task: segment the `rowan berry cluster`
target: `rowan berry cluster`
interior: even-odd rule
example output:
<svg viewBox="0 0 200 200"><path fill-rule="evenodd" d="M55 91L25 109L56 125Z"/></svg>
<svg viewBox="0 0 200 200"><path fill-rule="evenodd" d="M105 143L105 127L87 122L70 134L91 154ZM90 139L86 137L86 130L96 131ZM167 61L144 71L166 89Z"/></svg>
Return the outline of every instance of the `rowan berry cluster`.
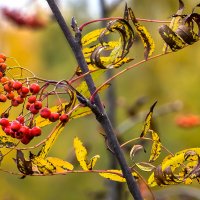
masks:
<svg viewBox="0 0 200 200"><path fill-rule="evenodd" d="M6 8L2 8L1 10L3 15L8 19L19 26L22 26L32 28L40 28L44 27L46 23L40 19L35 15L29 16L27 16L23 14L19 11L17 10L13 10Z"/></svg>
<svg viewBox="0 0 200 200"><path fill-rule="evenodd" d="M19 79L17 80L6 76L6 72L7 66L5 63L6 59L6 55L0 54L0 87L2 88L0 94L0 103L10 102L10 106L0 115L0 124L5 134L12 137L20 140L24 144L28 144L33 138L41 135L41 128L36 126L35 118L38 113L42 118L49 120L51 122L55 122L59 120L64 123L65 123L69 120L69 116L65 113L64 109L61 109L57 112L53 112L49 109L47 105L43 107L44 100L48 98L49 93L44 90L48 88L48 84L45 82L39 83L35 80ZM18 117L14 120L10 120L9 117L10 111L16 107L20 107L21 111Z"/></svg>

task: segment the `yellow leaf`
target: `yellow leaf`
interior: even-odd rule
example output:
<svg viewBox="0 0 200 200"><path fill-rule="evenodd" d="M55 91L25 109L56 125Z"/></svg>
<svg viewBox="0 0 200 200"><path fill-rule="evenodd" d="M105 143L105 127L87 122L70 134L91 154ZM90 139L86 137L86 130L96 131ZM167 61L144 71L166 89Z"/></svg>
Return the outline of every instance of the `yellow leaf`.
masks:
<svg viewBox="0 0 200 200"><path fill-rule="evenodd" d="M151 131L153 142L152 146L151 153L150 157L149 162L152 162L156 160L159 156L161 152L161 144L160 139L157 133L153 131Z"/></svg>
<svg viewBox="0 0 200 200"><path fill-rule="evenodd" d="M188 161L186 162L191 161L190 165L188 164L185 166L195 167L195 161L194 159L198 160L198 156L200 156L200 148L190 148L192 149L187 149L177 152L174 156L170 155L169 155L163 159L163 161L159 169L160 171L160 173L162 173L170 167L171 172L174 172L177 168L182 167L184 172L185 168L184 162L187 160ZM155 172L153 172L150 176L148 180L148 184L153 187L154 186L158 185L157 184L155 176ZM177 181L177 183L184 182L184 174L179 173L179 181ZM195 152L195 155L188 158L184 157L186 156L188 152ZM167 182L167 184L176 184L176 182L169 180L172 182ZM190 182L189 179L186 182L186 183ZM192 177L191 175L190 179ZM195 176L194 178L196 178ZM197 162L196 163L197 165ZM158 170L157 171L158 173Z"/></svg>
<svg viewBox="0 0 200 200"><path fill-rule="evenodd" d="M76 157L79 163L83 170L91 170L94 166L95 165L98 158L100 158L100 156L98 155L94 156L90 161L88 164L87 157L87 151L78 137L75 137L74 140L74 144L73 144L74 146Z"/></svg>
<svg viewBox="0 0 200 200"><path fill-rule="evenodd" d="M99 29L92 31L88 33L84 36L83 37L81 41L83 47L84 46L85 46L92 43L92 42L96 42L94 41L98 40L99 37L103 30L104 32L105 28L100 28L102 29Z"/></svg>
<svg viewBox="0 0 200 200"><path fill-rule="evenodd" d="M10 136L4 135L0 135L0 148L7 147L5 148L9 148L15 146L16 146L17 143L15 139L14 139Z"/></svg>
<svg viewBox="0 0 200 200"><path fill-rule="evenodd" d="M54 157L49 157L45 159L52 164L56 169L56 172L62 172L68 170L73 170L73 168L74 168L72 164L68 162L58 158Z"/></svg>
<svg viewBox="0 0 200 200"><path fill-rule="evenodd" d="M42 147L42 148L38 154L38 157L45 158L47 155L49 151L53 145L60 133L63 131L65 124L61 123L57 124L55 128L53 130L50 136L47 140Z"/></svg>
<svg viewBox="0 0 200 200"><path fill-rule="evenodd" d="M85 147L84 147L82 143L77 136L74 140L74 147L76 156L78 161L79 161L80 165L83 169L84 170L88 170L87 161L87 151Z"/></svg>
<svg viewBox="0 0 200 200"><path fill-rule="evenodd" d="M88 169L91 170L92 170L95 165L97 161L100 157L99 155L96 155L90 159L90 161L87 165Z"/></svg>
<svg viewBox="0 0 200 200"><path fill-rule="evenodd" d="M126 179L123 177L122 172L121 170L108 170L105 172L99 173L99 175L107 179L118 182L126 182ZM131 174L135 177L134 178L138 179L138 176L136 172L134 172Z"/></svg>
<svg viewBox="0 0 200 200"><path fill-rule="evenodd" d="M138 22L134 14L132 9L130 8L128 8L129 14L132 21L136 29L136 30L142 41L145 49L144 54L145 59L147 60L149 56L151 56L154 51L155 47L155 45L154 41L151 36L150 34L145 27Z"/></svg>
<svg viewBox="0 0 200 200"><path fill-rule="evenodd" d="M136 165L140 170L148 172L153 170L153 169L156 167L152 165L152 164L144 162L139 162L141 163L135 163Z"/></svg>
<svg viewBox="0 0 200 200"><path fill-rule="evenodd" d="M154 108L157 102L157 100L151 107L149 112L146 117L145 122L142 133L141 133L140 137L144 137L147 133L149 130L151 126L152 117Z"/></svg>
<svg viewBox="0 0 200 200"><path fill-rule="evenodd" d="M33 165L35 165L40 173L45 174L50 174L56 172L56 168L52 163L45 159L44 158L35 156L32 160L31 159Z"/></svg>

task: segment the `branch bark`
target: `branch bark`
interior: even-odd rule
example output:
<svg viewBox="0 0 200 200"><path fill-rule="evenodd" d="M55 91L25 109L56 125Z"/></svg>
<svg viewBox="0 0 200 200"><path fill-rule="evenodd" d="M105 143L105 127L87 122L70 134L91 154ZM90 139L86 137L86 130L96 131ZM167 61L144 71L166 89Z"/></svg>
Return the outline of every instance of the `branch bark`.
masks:
<svg viewBox="0 0 200 200"><path fill-rule="evenodd" d="M99 97L97 93L94 100L94 104L89 103L91 102L86 102L88 107L89 106L92 110L94 114L95 114L98 121L100 123L106 134L108 142L114 153L118 161L123 173L123 175L125 178L130 192L135 199L136 200L141 200L143 199L140 192L137 184L134 178L131 173L131 170L128 165L121 149L118 141L116 137L111 123L102 105ZM82 71L84 73L88 72L88 69L87 64L85 61L80 42L81 36L81 32L76 32L76 36L74 38L61 13L54 0L47 0L48 4L52 11L69 44L73 52L78 64ZM86 77L85 75L85 80L91 94L93 94L96 89L92 78L90 74L89 73Z"/></svg>

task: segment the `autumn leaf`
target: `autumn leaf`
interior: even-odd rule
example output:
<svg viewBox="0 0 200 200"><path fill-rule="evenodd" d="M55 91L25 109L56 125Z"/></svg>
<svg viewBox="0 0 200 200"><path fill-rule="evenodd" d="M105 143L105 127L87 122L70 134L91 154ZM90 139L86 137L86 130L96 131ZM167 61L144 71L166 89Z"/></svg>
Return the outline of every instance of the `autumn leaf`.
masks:
<svg viewBox="0 0 200 200"><path fill-rule="evenodd" d="M105 172L99 173L99 175L107 179L118 182L126 182L126 179L123 177L122 172L121 170L108 170ZM139 177L135 171L134 173L133 171L132 176L134 176L135 179L138 179Z"/></svg>
<svg viewBox="0 0 200 200"><path fill-rule="evenodd" d="M16 161L18 170L25 175L28 175L33 174L32 167L32 162L30 160L26 160L24 157L24 155L21 150L17 150Z"/></svg>
<svg viewBox="0 0 200 200"><path fill-rule="evenodd" d="M49 151L52 147L57 138L62 131L63 131L65 124L60 122L60 123L56 125L56 126L51 133L49 138L47 140L42 147L42 148L39 152L37 157L45 158L47 155Z"/></svg>
<svg viewBox="0 0 200 200"><path fill-rule="evenodd" d="M97 155L91 158L89 162L88 163L87 156L87 151L78 137L75 137L74 140L74 146L76 157L81 166L83 170L92 170L96 163L97 159L101 158L99 157L101 156Z"/></svg>
<svg viewBox="0 0 200 200"><path fill-rule="evenodd" d="M154 51L155 47L155 44L153 39L152 38L152 37L145 27L138 22L134 14L132 9L130 8L128 8L128 13L129 11L130 18L132 21L135 27L137 32L143 43L145 51L144 52L144 57L146 61L150 55L151 56Z"/></svg>
<svg viewBox="0 0 200 200"><path fill-rule="evenodd" d="M157 133L153 131L150 131L152 136L153 143L152 145L150 157L149 162L152 162L156 160L159 156L161 152L161 144L160 139Z"/></svg>
<svg viewBox="0 0 200 200"><path fill-rule="evenodd" d="M52 164L56 169L55 171L58 173L59 172L63 172L67 170L73 170L73 168L74 168L72 164L68 162L58 158L54 157L47 157L46 160Z"/></svg>
<svg viewBox="0 0 200 200"><path fill-rule="evenodd" d="M192 179L198 178L199 176L199 164L200 148L192 148L190 149L186 149L178 152L173 156L174 155L169 155L165 157L161 165L158 166L150 176L148 180L148 184L152 187L157 185L161 186L166 185L176 184L183 183L188 184L192 182ZM185 162L187 162L186 164L185 166Z"/></svg>
<svg viewBox="0 0 200 200"><path fill-rule="evenodd" d="M155 106L157 102L157 100L151 107L149 112L146 117L144 126L141 134L140 137L144 137L148 132L151 127L152 119L153 111Z"/></svg>
<svg viewBox="0 0 200 200"><path fill-rule="evenodd" d="M17 143L15 139L11 138L10 136L4 135L0 135L0 148L7 147L5 148L10 148L16 146Z"/></svg>

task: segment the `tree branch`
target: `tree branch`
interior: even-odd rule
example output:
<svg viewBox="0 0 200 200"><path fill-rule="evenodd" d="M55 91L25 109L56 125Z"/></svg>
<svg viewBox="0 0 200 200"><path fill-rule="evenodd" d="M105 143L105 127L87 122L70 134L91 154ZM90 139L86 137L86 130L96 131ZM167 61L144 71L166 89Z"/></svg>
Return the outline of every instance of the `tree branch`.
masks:
<svg viewBox="0 0 200 200"><path fill-rule="evenodd" d="M97 93L94 100L95 105L94 104L90 105L92 110L96 112L95 114L97 118L97 119L103 128L107 136L108 141L110 146L115 154L116 157L119 163L122 170L124 176L127 182L128 187L130 192L135 199L136 200L141 200L143 199L140 192L136 182L134 178L131 173L131 170L127 164L127 163L121 149L117 139L114 132L112 125L102 105L99 97ZM80 43L80 37L81 33L80 32L76 32L76 36L78 37L74 38L69 29L61 13L54 0L47 0L48 3L56 19L66 38L69 44L72 49L78 63L78 64L82 71L84 73L88 72L88 68L83 55L82 50ZM93 94L96 89L92 78L90 74L87 74L89 75L85 76L85 80L88 86L90 93Z"/></svg>

